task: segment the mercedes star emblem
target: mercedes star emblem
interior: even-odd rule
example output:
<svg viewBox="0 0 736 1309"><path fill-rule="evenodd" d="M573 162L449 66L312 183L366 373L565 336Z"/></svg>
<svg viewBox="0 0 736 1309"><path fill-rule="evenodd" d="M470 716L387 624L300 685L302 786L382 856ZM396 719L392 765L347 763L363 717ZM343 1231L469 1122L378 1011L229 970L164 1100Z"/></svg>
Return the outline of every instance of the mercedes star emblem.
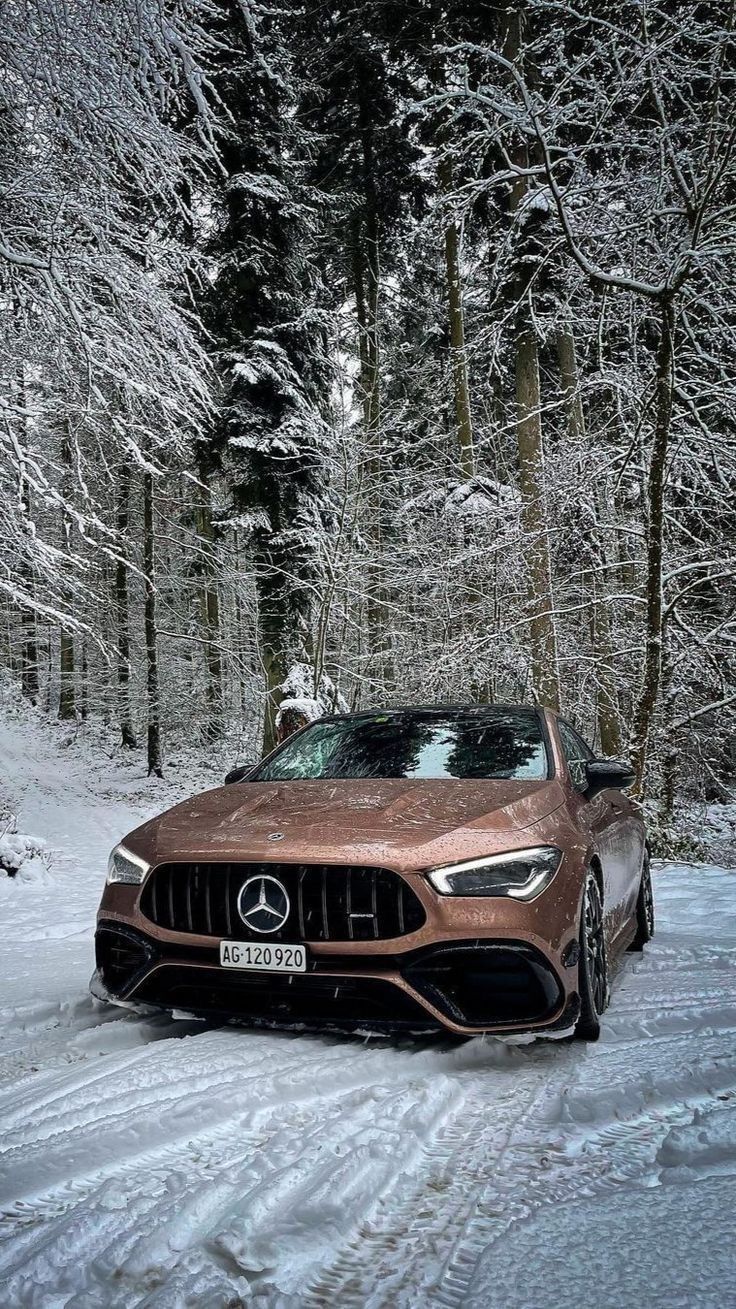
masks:
<svg viewBox="0 0 736 1309"><path fill-rule="evenodd" d="M283 927L288 918L290 910L290 901L285 888L280 881L268 874L250 877L243 885L238 895L237 906L239 914L244 924L253 931L263 934L273 933Z"/></svg>

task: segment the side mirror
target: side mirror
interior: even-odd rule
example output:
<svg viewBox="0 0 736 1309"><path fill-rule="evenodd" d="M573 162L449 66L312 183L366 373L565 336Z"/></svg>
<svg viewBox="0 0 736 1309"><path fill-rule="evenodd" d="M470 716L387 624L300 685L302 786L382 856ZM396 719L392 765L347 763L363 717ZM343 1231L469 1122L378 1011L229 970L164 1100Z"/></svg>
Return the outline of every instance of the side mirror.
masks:
<svg viewBox="0 0 736 1309"><path fill-rule="evenodd" d="M224 779L224 784L229 785L242 782L255 766L255 762L250 762L236 767L227 773Z"/></svg>
<svg viewBox="0 0 736 1309"><path fill-rule="evenodd" d="M600 758L586 761L585 766L585 772L587 784L586 793L589 798L606 789L623 789L632 785L635 780L635 773L630 762L614 759Z"/></svg>

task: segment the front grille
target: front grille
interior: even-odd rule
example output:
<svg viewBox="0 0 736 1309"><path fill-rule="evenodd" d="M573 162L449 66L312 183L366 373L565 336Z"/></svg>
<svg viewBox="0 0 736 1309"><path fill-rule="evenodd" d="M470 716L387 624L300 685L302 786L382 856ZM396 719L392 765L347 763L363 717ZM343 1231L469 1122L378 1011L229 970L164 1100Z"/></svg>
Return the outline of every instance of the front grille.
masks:
<svg viewBox="0 0 736 1309"><path fill-rule="evenodd" d="M391 870L359 866L216 863L181 863L160 865L151 872L142 890L141 911L150 921L167 930L239 939L318 942L327 941L366 941L397 938L417 931L426 920L423 906L406 881ZM238 894L247 878L260 876L275 878L286 888L290 903L289 915L282 928L267 935L251 930L241 919L237 907Z"/></svg>

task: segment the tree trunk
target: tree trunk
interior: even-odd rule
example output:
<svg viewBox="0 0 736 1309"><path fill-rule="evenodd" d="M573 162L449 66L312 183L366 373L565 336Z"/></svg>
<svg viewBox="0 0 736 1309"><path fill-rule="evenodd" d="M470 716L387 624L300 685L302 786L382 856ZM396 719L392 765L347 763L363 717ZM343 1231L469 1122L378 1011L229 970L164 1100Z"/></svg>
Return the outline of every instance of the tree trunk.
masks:
<svg viewBox="0 0 736 1309"><path fill-rule="evenodd" d="M380 290L380 237L373 143L372 107L362 102L360 107L363 195L363 211L354 219L352 233L352 267L359 341L360 373L366 454L364 473L365 534L373 555L368 564L365 577L367 642L369 658L374 666L373 672L384 684L391 681L391 659L386 640L387 634L384 569L384 506L382 484L381 387L381 358L379 312Z"/></svg>
<svg viewBox="0 0 736 1309"><path fill-rule="evenodd" d="M516 364L517 440L519 460L520 489L522 500L521 520L525 538L529 599L532 688L534 700L558 710L560 701L550 559L548 542L544 460L541 423L539 367L536 335L531 325L521 322L516 336Z"/></svg>
<svg viewBox="0 0 736 1309"><path fill-rule="evenodd" d="M137 743L132 721L130 690L130 634L128 580L128 567L122 552L128 549L130 474L127 468L122 469L118 497L116 523L119 537L118 548L120 555L115 564L115 608L117 632L117 708L122 747L136 749Z"/></svg>
<svg viewBox="0 0 736 1309"><path fill-rule="evenodd" d="M21 675L21 693L32 705L37 703L39 695L38 650L35 614L28 609L24 614L22 619L23 627Z"/></svg>
<svg viewBox="0 0 736 1309"><path fill-rule="evenodd" d="M73 720L76 715L75 686L74 677L75 666L73 635L62 628L60 635L60 688L58 718L62 720ZM62 471L61 480L62 496L71 497L72 441L68 418L63 426L60 450ZM71 548L71 538L72 526L70 517L66 511L62 509L62 548L68 552Z"/></svg>
<svg viewBox="0 0 736 1309"><path fill-rule="evenodd" d="M517 270L515 276L516 321L515 328L516 431L519 465L519 483L522 500L521 521L524 534L530 618L529 624L532 690L534 699L557 710L560 706L560 694L547 516L538 347L532 312L534 262L530 265L524 258L526 251L525 234L521 231L517 248ZM507 58L516 64L521 56L523 14L518 9L510 14L504 49ZM518 209L529 185L523 174L513 184L510 200L512 212ZM530 162L527 146L516 146L516 160L522 168L528 168Z"/></svg>
<svg viewBox="0 0 736 1309"><path fill-rule="evenodd" d="M609 611L605 599L595 594L591 608L591 643L594 657L597 686L597 717L598 733L601 755L615 757L621 754L622 745L620 725L620 714L614 665Z"/></svg>
<svg viewBox="0 0 736 1309"><path fill-rule="evenodd" d="M469 389L460 262L460 246L458 229L454 219L448 219L444 234L444 245L451 354L451 367L453 386L453 403L460 470L464 479L473 478L475 468L473 436ZM444 197L448 197L453 189L452 165L449 156L445 153L438 166L438 177L441 191Z"/></svg>
<svg viewBox="0 0 736 1309"><path fill-rule="evenodd" d="M208 486L204 485L201 492L201 499L196 509L196 526L200 550L199 569L201 581L199 598L200 620L205 642L207 669L206 695L208 712L205 727L205 738L210 744L222 735L222 662L220 648L220 609L217 582L217 564L215 550L215 537L212 519L211 496Z"/></svg>
<svg viewBox="0 0 736 1309"><path fill-rule="evenodd" d="M666 834L670 830L673 822L682 755L680 732L671 728L676 716L676 699L677 691L671 657L663 640L663 655L661 681L661 697L664 721L667 729L662 761L662 781L659 811L661 827ZM663 637L666 632L666 623L663 623Z"/></svg>
<svg viewBox="0 0 736 1309"><path fill-rule="evenodd" d="M79 717L82 722L86 721L88 716L89 702L89 671L87 639L83 638L81 643L80 674Z"/></svg>
<svg viewBox="0 0 736 1309"><path fill-rule="evenodd" d="M591 559L590 568L584 571L583 586L590 596L589 615L590 638L597 683L597 721L600 750L603 755L616 756L621 753L621 738L617 686L614 668L609 610L606 602L607 584L606 553L598 533L592 524L582 523L581 530L587 537ZM562 392L567 408L568 435L573 443L582 445L586 438L585 416L582 403L574 333L567 324L555 336Z"/></svg>
<svg viewBox="0 0 736 1309"><path fill-rule="evenodd" d="M39 695L38 651L35 613L28 604L21 617L22 631L21 658L21 694L34 705ZM19 447L21 458L19 473L19 492L24 516L29 524L31 520L31 508L30 489L25 470L25 459L27 448L26 399L25 370L21 362L17 375L18 408L20 415ZM23 576L30 603L34 590L34 581L32 565L29 559L23 565ZM19 314L18 304L14 300L13 311L16 322Z"/></svg>
<svg viewBox="0 0 736 1309"><path fill-rule="evenodd" d="M146 653L147 717L147 760L148 774L163 777L161 742L159 685L158 672L156 612L153 474L146 468L143 475L143 554L145 585L144 625Z"/></svg>
<svg viewBox="0 0 736 1309"><path fill-rule="evenodd" d="M73 720L76 715L76 704L74 674L75 670L74 639L72 635L63 629L60 630L60 687L58 716L60 720Z"/></svg>
<svg viewBox="0 0 736 1309"><path fill-rule="evenodd" d="M585 436L585 424L580 387L574 334L568 325L558 331L556 335L556 345L558 361L560 371L561 387L567 410L568 426L568 433L573 441L582 441Z"/></svg>
<svg viewBox="0 0 736 1309"><path fill-rule="evenodd" d="M660 332L656 360L655 419L654 437L647 478L646 499L648 517L646 535L646 609L644 670L640 694L634 710L631 753L636 772L636 793L643 793L652 725L657 706L661 679L663 651L663 621L662 566L664 525L664 497L666 464L671 426L674 380L674 339L675 313L671 298L664 296L660 302Z"/></svg>
<svg viewBox="0 0 736 1309"><path fill-rule="evenodd" d="M276 598L267 592L261 601L259 623L261 656L266 685L266 696L263 738L263 755L268 754L277 745L276 720L283 696L282 686L288 673L288 659L283 644L284 624L278 612Z"/></svg>
<svg viewBox="0 0 736 1309"><path fill-rule="evenodd" d="M230 655L229 665L230 675L225 678L228 686L234 674L238 721L242 722L245 714L247 700L245 680L246 670L250 670L252 662L252 651L246 641L242 596L239 588L236 584L232 589L232 616L230 626L230 635L227 645ZM241 551L240 534L236 528L232 534L232 564L234 575L237 579L241 573ZM253 676L257 675L253 668Z"/></svg>
<svg viewBox="0 0 736 1309"><path fill-rule="evenodd" d="M369 454L380 466L380 425L381 419L379 310L380 288L380 258L377 214L375 210L375 198L372 194L373 184L370 174L372 159L369 143L365 142L365 168L368 195L365 216L365 235L361 239L360 222L356 225L354 241L354 262L353 269L359 332L359 354L361 366L361 382L365 429Z"/></svg>

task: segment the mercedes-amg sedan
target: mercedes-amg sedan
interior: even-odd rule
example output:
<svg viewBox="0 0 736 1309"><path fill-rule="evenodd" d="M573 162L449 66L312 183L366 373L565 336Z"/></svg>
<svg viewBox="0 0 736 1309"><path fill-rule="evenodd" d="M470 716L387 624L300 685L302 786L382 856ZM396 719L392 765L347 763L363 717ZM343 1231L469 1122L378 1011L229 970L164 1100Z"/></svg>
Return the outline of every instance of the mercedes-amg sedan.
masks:
<svg viewBox="0 0 736 1309"><path fill-rule="evenodd" d="M550 710L530 707L484 706L389 709L322 718L290 737L258 765L233 770L226 786L196 796L137 828L113 850L98 918L93 994L104 999L281 1026L330 1026L361 1030L444 1028L458 1034L575 1031L594 1040L609 997L609 966L626 947L641 948L653 932L653 903L645 831L638 805L622 792L634 780L627 763L597 758L575 730Z"/></svg>

